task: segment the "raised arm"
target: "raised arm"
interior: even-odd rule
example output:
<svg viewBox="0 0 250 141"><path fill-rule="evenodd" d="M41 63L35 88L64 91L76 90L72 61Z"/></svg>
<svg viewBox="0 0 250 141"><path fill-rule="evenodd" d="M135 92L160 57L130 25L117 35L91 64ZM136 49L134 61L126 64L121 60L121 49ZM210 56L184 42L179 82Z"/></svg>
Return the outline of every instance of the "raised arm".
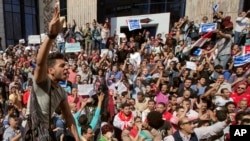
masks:
<svg viewBox="0 0 250 141"><path fill-rule="evenodd" d="M59 19L60 15L58 5L55 6L54 15L50 23L49 24L49 30L48 35L45 39L41 46L37 55L37 64L34 75L34 79L36 83L38 83L44 81L47 77L47 61L49 52L52 44L54 40L57 36L61 29L62 25Z"/></svg>

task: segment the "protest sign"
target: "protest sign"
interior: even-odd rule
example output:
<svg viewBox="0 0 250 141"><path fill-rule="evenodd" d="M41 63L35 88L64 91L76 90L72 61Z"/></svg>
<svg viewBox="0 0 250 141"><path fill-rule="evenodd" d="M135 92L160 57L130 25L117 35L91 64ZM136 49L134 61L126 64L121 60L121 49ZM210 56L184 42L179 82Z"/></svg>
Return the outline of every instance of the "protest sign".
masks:
<svg viewBox="0 0 250 141"><path fill-rule="evenodd" d="M216 30L217 27L217 23L203 23L205 24L201 24L200 27L199 32L202 33L208 33L208 32Z"/></svg>
<svg viewBox="0 0 250 141"><path fill-rule="evenodd" d="M137 29L141 29L141 24L139 19L129 19L128 21L128 25L129 31L136 30Z"/></svg>
<svg viewBox="0 0 250 141"><path fill-rule="evenodd" d="M40 44L41 43L41 39L40 35L31 35L29 36L28 37L28 44Z"/></svg>
<svg viewBox="0 0 250 141"><path fill-rule="evenodd" d="M235 67L244 65L250 62L250 53L248 54L243 55L239 56L236 56L234 59L234 65Z"/></svg>
<svg viewBox="0 0 250 141"><path fill-rule="evenodd" d="M219 4L214 4L216 5L213 5L212 9L214 13L218 10L219 6Z"/></svg>
<svg viewBox="0 0 250 141"><path fill-rule="evenodd" d="M127 87L121 82L119 80L119 82L111 84L109 87L110 90L115 90L113 91L117 92L120 96L122 92L126 92L127 91Z"/></svg>
<svg viewBox="0 0 250 141"><path fill-rule="evenodd" d="M81 95L91 95L92 91L93 93L94 88L93 84L84 84L82 85L78 85L78 94Z"/></svg>
<svg viewBox="0 0 250 141"><path fill-rule="evenodd" d="M135 52L137 53L130 54L130 63L134 66L135 66L139 67L141 63L141 56L139 52Z"/></svg>
<svg viewBox="0 0 250 141"><path fill-rule="evenodd" d="M109 50L107 49L101 49L101 53L100 56L102 57L106 54L107 54Z"/></svg>
<svg viewBox="0 0 250 141"><path fill-rule="evenodd" d="M196 49L193 53L193 55L198 56L200 56L202 54L202 50L203 49L200 48Z"/></svg>
<svg viewBox="0 0 250 141"><path fill-rule="evenodd" d="M81 51L81 47L79 42L75 42L77 43L66 43L65 46L65 52L67 53L71 53L80 52Z"/></svg>
<svg viewBox="0 0 250 141"><path fill-rule="evenodd" d="M19 44L25 44L25 40L24 39L20 39L19 42Z"/></svg>
<svg viewBox="0 0 250 141"><path fill-rule="evenodd" d="M40 34L41 38L41 42L45 42L44 41L47 36L45 33L41 33L43 34Z"/></svg>
<svg viewBox="0 0 250 141"><path fill-rule="evenodd" d="M187 61L186 64L186 68L193 70L196 70L197 66L196 66L195 62Z"/></svg>

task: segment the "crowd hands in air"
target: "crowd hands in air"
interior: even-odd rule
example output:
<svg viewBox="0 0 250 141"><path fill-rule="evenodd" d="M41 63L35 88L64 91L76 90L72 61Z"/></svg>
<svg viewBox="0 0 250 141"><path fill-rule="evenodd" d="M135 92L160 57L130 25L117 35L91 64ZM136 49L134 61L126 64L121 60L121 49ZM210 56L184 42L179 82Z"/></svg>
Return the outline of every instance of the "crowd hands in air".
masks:
<svg viewBox="0 0 250 141"><path fill-rule="evenodd" d="M73 20L73 24L68 23L66 27L61 30L61 24L57 12L50 24L50 35L57 35L56 39L47 41L52 43L50 52L62 52L68 61L64 67L68 69L65 89L70 110L75 120L78 136L83 141L116 141L120 140L127 141L141 141L145 140L162 141L173 141L178 139L187 140L229 140L229 125L250 125L250 71L249 64L245 64L235 67L234 58L242 55L243 46L250 45L250 27L249 12L241 12L233 24L229 16L224 15L222 11L214 13L213 20L205 16L199 21L193 21L186 16L175 22L169 33L164 35L159 33L154 37L147 29L143 29L137 34L128 35L120 40L118 35L110 33L110 23L108 18L102 25L95 20L82 26ZM37 54L40 49L40 45L31 45L19 44L15 46L9 46L5 52L0 55L1 79L1 93L0 97L1 107L1 136L4 141L21 139L23 129L27 121L26 114L28 99L32 90L35 69L41 64L37 62ZM53 131L58 141L69 140L74 140L66 122L68 117L63 115L62 110L56 109L53 115ZM185 48L191 46L205 34L199 32L199 25L210 22L217 22L217 29L204 45L197 47L202 50L202 54L196 55L191 51L184 52ZM65 53L65 42L70 43L80 42L82 52L70 53ZM93 84L94 95L78 95L78 86ZM195 69L187 66L190 62L195 65ZM140 56L135 60L131 59L133 55ZM109 50L101 55L102 49Z"/></svg>

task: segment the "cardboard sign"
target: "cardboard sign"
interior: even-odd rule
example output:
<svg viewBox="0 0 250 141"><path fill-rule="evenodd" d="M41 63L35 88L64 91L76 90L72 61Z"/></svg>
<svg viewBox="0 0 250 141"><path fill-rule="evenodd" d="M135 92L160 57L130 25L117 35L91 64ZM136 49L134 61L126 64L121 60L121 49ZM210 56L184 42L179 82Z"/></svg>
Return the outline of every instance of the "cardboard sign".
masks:
<svg viewBox="0 0 250 141"><path fill-rule="evenodd" d="M31 35L29 36L28 37L28 44L40 44L41 43L41 39L40 35Z"/></svg>
<svg viewBox="0 0 250 141"><path fill-rule="evenodd" d="M75 42L77 43L66 43L65 46L65 52L67 53L71 53L80 52L81 51L81 47L79 42Z"/></svg>

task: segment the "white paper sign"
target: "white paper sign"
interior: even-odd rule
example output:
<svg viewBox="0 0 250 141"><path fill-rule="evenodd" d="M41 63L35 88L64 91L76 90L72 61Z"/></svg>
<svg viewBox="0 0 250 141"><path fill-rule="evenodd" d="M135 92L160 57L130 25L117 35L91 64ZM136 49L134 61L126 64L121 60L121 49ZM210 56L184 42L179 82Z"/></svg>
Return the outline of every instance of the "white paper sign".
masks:
<svg viewBox="0 0 250 141"><path fill-rule="evenodd" d="M187 61L186 64L186 68L193 70L196 70L197 66L196 66L195 62Z"/></svg>
<svg viewBox="0 0 250 141"><path fill-rule="evenodd" d="M121 82L116 82L118 83L114 83L108 87L110 88L108 89L111 89L118 93L120 96L122 92L126 92L127 91L127 87Z"/></svg>
<svg viewBox="0 0 250 141"><path fill-rule="evenodd" d="M40 34L41 38L41 42L45 42L44 41L47 36L45 33L41 33L43 34Z"/></svg>
<svg viewBox="0 0 250 141"><path fill-rule="evenodd" d="M107 49L101 49L101 53L100 56L102 57L106 54L107 54L109 50Z"/></svg>
<svg viewBox="0 0 250 141"><path fill-rule="evenodd" d="M28 43L31 44L40 44L41 43L41 39L40 35L32 35L28 36Z"/></svg>
<svg viewBox="0 0 250 141"><path fill-rule="evenodd" d="M137 52L133 54L130 54L130 63L132 63L132 64L137 66L138 68L140 66L141 62L141 57L139 52Z"/></svg>
<svg viewBox="0 0 250 141"><path fill-rule="evenodd" d="M78 85L78 94L81 95L91 95L92 91L93 93L94 88L93 84L84 84L82 85Z"/></svg>

